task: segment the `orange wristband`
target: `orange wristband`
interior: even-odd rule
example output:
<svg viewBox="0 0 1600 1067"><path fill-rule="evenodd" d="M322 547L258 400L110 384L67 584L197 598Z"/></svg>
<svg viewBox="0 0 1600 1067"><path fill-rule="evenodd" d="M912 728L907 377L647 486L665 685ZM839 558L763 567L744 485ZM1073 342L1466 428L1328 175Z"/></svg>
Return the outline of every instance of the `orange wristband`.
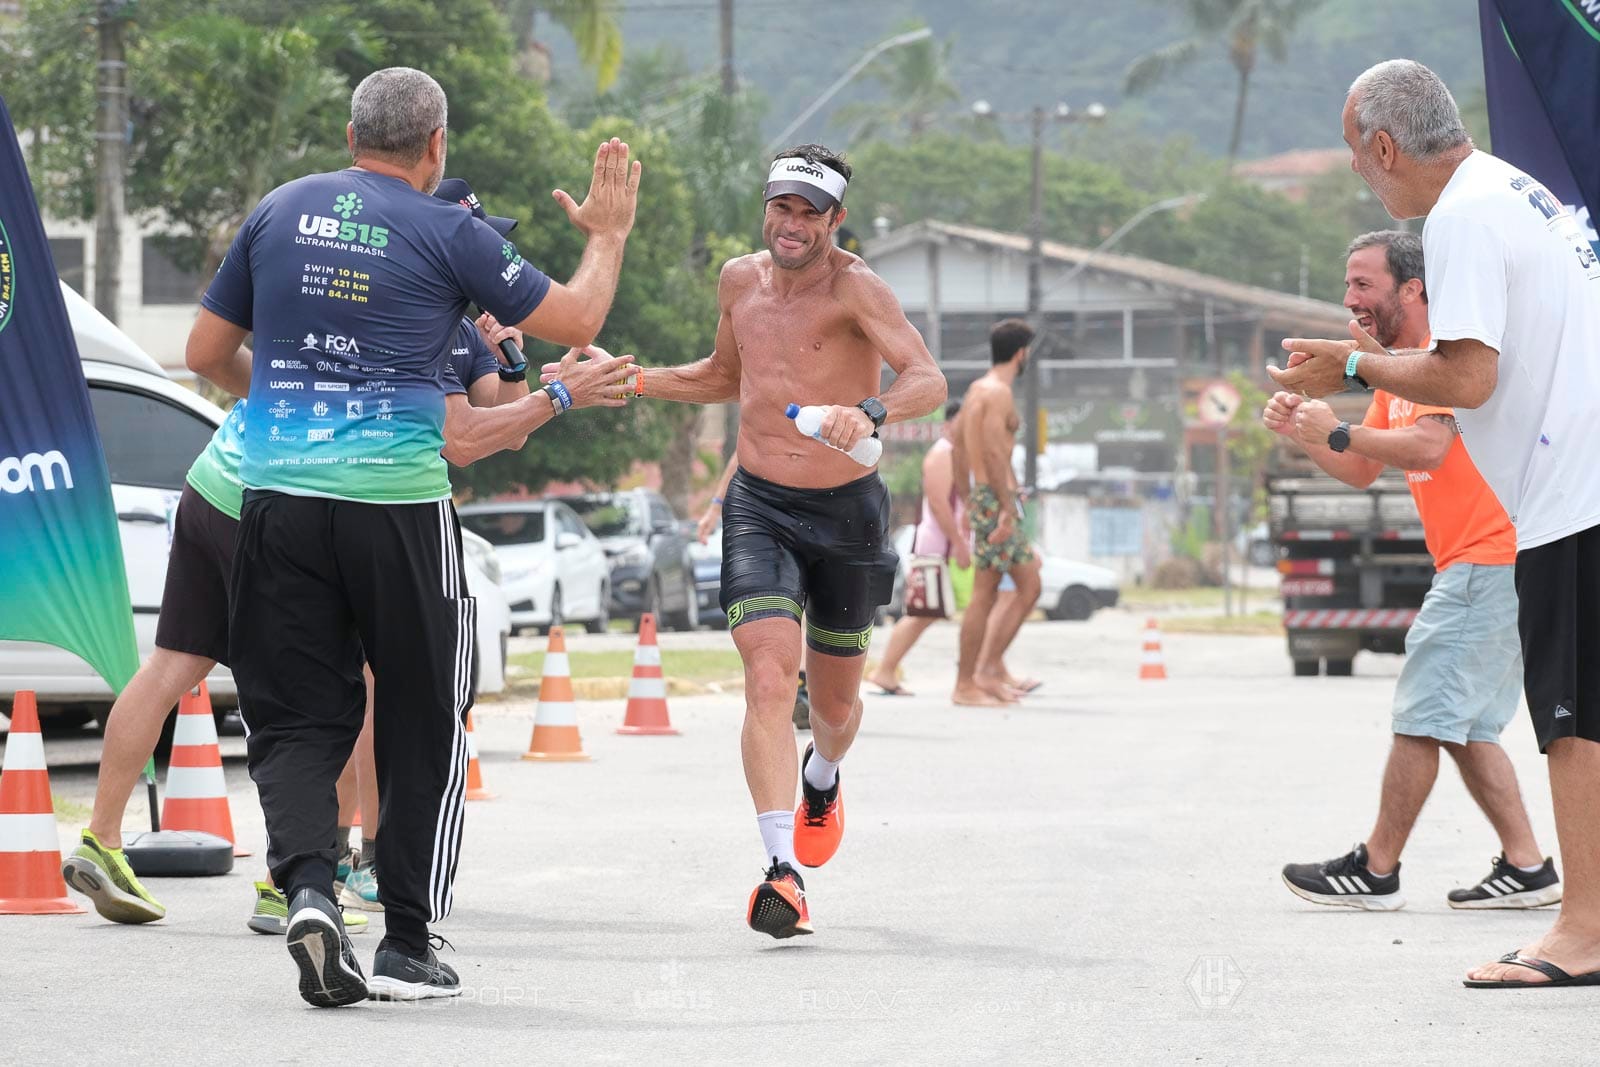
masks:
<svg viewBox="0 0 1600 1067"><path fill-rule="evenodd" d="M641 397L645 395L644 384L644 379L645 373L644 368L640 367L634 377L635 398Z"/></svg>

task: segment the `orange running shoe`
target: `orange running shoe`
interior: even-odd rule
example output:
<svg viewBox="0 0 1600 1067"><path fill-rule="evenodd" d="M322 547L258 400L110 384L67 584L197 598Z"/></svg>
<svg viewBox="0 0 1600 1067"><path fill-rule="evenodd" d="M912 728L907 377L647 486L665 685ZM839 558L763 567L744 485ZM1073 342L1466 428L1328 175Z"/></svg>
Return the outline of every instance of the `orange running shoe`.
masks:
<svg viewBox="0 0 1600 1067"><path fill-rule="evenodd" d="M801 781L803 798L796 812L794 843L796 859L807 867L820 867L833 857L841 842L844 826L840 781L837 776L832 788L825 792L815 789L804 777L804 767L814 753L814 745L808 744L802 763Z"/></svg>
<svg viewBox="0 0 1600 1067"><path fill-rule="evenodd" d="M801 877L788 863L779 863L766 871L764 881L752 893L748 909L747 922L752 929L780 939L813 933Z"/></svg>

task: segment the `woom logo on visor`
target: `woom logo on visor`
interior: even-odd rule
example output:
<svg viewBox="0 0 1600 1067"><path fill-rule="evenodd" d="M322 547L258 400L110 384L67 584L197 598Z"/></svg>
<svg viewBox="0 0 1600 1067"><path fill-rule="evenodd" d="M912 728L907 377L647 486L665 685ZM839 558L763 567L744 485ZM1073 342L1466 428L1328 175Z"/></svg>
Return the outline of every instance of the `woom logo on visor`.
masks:
<svg viewBox="0 0 1600 1067"><path fill-rule="evenodd" d="M841 204L847 187L846 179L838 173L799 157L785 157L774 161L770 170L763 198L769 201L781 195L798 195L804 198L820 213Z"/></svg>

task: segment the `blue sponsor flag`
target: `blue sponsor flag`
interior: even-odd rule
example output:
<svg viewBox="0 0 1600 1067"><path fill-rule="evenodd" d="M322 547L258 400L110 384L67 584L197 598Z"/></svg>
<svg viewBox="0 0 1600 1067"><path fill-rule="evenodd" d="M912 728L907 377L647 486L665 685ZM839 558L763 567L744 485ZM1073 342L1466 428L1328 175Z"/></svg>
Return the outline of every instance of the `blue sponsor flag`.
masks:
<svg viewBox="0 0 1600 1067"><path fill-rule="evenodd" d="M40 641L67 649L86 661L118 692L138 668L138 654L110 479L67 311L9 112L0 97L0 639Z"/></svg>
<svg viewBox="0 0 1600 1067"><path fill-rule="evenodd" d="M1600 242L1594 210L1600 210L1600 0L1480 0L1480 25L1493 153L1536 178L1568 206L1600 253Z"/></svg>

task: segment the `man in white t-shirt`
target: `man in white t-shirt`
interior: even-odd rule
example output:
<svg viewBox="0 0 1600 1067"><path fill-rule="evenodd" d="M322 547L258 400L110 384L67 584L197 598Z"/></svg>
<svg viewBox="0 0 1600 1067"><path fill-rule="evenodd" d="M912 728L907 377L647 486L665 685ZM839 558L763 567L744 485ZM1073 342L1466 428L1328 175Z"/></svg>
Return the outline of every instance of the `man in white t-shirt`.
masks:
<svg viewBox="0 0 1600 1067"><path fill-rule="evenodd" d="M1454 406L1467 450L1517 528L1516 580L1525 668L1524 688L1540 747L1548 756L1556 823L1568 883L1559 918L1544 938L1470 972L1466 985L1483 988L1600 984L1600 654L1600 344L1600 261L1571 213L1534 178L1472 146L1450 93L1433 71L1409 60L1393 60L1370 68L1352 84L1342 119L1354 166L1394 218L1428 217L1423 231L1432 349L1381 356L1383 348L1352 322L1353 341L1286 340L1290 368L1270 372L1287 391L1318 397L1347 388L1380 388L1417 403Z"/></svg>

